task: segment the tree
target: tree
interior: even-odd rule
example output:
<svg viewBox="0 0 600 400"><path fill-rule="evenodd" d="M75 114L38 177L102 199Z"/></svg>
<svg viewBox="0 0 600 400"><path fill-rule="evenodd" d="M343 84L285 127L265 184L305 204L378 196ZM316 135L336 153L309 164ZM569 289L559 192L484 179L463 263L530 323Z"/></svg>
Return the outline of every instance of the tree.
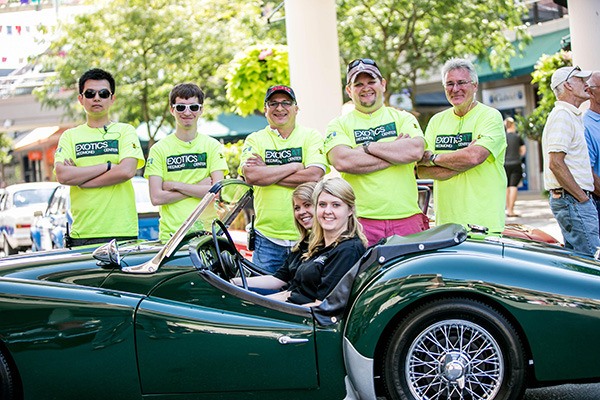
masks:
<svg viewBox="0 0 600 400"><path fill-rule="evenodd" d="M206 91L205 115L213 115L226 107L223 92L225 71L220 69L232 59L234 54L256 40L269 37L281 38L281 31L267 29L261 17L261 1L230 2L226 0L196 0L185 2L174 0L109 0L94 12L75 17L72 23L63 26L57 39L51 44L49 52L40 59L47 69L56 71L56 75L36 93L45 106L67 108L69 116L81 115L81 109L75 101L76 93L66 97L57 94L63 89L76 89L78 77L88 68L99 67L112 72L117 81L116 100L113 117L136 126L144 122L152 144L161 127L174 125L169 113L168 93L175 84L188 81L196 82Z"/></svg>
<svg viewBox="0 0 600 400"><path fill-rule="evenodd" d="M551 77L555 70L562 67L572 65L572 55L570 51L561 51L552 55L543 55L538 61L532 74L532 79L531 83L538 85L537 93L539 99L539 103L532 113L526 117L517 115L516 118L517 131L529 138L533 140L540 141L547 118L554 105L556 98L550 87Z"/></svg>
<svg viewBox="0 0 600 400"><path fill-rule="evenodd" d="M387 98L407 87L414 88L417 77L423 77L434 71L438 73L438 67L451 57L476 57L489 60L491 66L496 69L508 70L510 57L515 55L517 51L504 33L512 31L524 46L529 38L521 19L527 10L522 1L510 0L347 0L338 0L338 28L341 56L345 65L354 58L368 57L375 60L388 82Z"/></svg>
<svg viewBox="0 0 600 400"><path fill-rule="evenodd" d="M289 85L290 81L287 47L282 45L256 45L248 47L244 52L238 54L230 64L230 71L227 76L226 97L235 107L234 111L240 115L244 116L263 109L264 97L266 92L269 87L276 84Z"/></svg>

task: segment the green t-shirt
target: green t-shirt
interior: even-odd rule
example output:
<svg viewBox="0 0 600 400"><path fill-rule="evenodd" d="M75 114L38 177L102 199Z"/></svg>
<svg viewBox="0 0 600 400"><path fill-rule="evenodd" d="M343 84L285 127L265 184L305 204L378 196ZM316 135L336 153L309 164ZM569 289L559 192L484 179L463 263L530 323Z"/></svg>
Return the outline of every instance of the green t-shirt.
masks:
<svg viewBox="0 0 600 400"><path fill-rule="evenodd" d="M438 153L452 152L468 146L474 140L479 145L489 150L490 154L483 163L445 181L434 180L434 202L436 225L447 223L474 224L488 227L490 233L499 233L503 231L505 218L504 214L507 182L504 166L505 152L507 146L502 117L499 111L483 104L479 103L462 118L455 115L452 109L445 110L433 116L429 122L425 135L428 150Z"/></svg>
<svg viewBox="0 0 600 400"><path fill-rule="evenodd" d="M221 170L226 172L228 168L223 152L223 147L220 142L206 135L199 134L190 142L185 142L179 139L175 134L171 134L161 140L151 147L144 176L159 176L165 181L175 181L190 184L195 184L208 177L213 172ZM159 237L161 241L167 241L183 222L199 204L200 199L193 197L188 197L173 203L160 205Z"/></svg>
<svg viewBox="0 0 600 400"><path fill-rule="evenodd" d="M326 169L328 164L322 152L323 140L321 135L315 130L297 125L287 139L280 137L278 133L269 127L251 134L246 138L241 157L239 172L243 176L242 168L245 161L255 153L259 154L267 165L277 166L300 161L305 167L316 166ZM255 228L265 236L269 238L288 240L297 240L299 235L294 223L292 199L293 188L286 187L275 184L266 186L254 186L254 206L256 214Z"/></svg>
<svg viewBox="0 0 600 400"><path fill-rule="evenodd" d="M393 165L382 170L363 174L341 173L342 177L349 182L355 191L357 215L360 217L379 220L398 219L406 218L421 213L418 203L418 193L413 163L409 164ZM408 112L388 107L382 107L370 115L354 110L331 121L328 125L324 148L326 154L337 145L346 145L352 148L360 146L365 142L390 142L396 140L399 134L408 134L412 137L423 137L423 133L415 117Z"/></svg>
<svg viewBox="0 0 600 400"><path fill-rule="evenodd" d="M71 210L73 217L73 223L69 234L74 238L96 238L126 236L138 236L138 218L136 209L134 189L131 180L120 183L109 186L94 188L82 188L75 186L70 187ZM120 123L113 123L108 125L106 131L101 128L91 128L86 124L67 130L61 135L55 155L55 162L63 162L67 159L73 159L76 166L81 167L104 164L110 161L116 164L127 158L134 158L138 160L137 169L144 166L144 157L137 134L134 127L128 124Z"/></svg>

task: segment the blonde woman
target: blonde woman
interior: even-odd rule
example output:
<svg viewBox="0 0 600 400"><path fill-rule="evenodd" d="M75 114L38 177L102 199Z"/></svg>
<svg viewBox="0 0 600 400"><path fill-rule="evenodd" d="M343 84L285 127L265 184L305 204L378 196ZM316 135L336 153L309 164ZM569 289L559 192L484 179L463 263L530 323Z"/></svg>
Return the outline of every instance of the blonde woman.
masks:
<svg viewBox="0 0 600 400"><path fill-rule="evenodd" d="M367 240L357 219L355 209L355 195L351 186L344 179L337 177L322 180L317 183L313 195L316 219L309 240L307 252L302 256L302 262L294 273L286 276L288 284L284 291L270 295L271 298L307 306L315 306L319 305L351 267L359 260L366 250Z"/></svg>
<svg viewBox="0 0 600 400"><path fill-rule="evenodd" d="M283 265L276 271L274 275L268 275L256 276L247 278L247 281L249 289L262 294L272 293L283 288L291 278L302 261L301 256L308 250L308 239L313 223L314 212L313 193L316 182L308 182L297 186L292 195L292 199L294 215L294 222L300 234L300 239L286 259ZM234 278L230 281L237 285L241 285L241 278Z"/></svg>

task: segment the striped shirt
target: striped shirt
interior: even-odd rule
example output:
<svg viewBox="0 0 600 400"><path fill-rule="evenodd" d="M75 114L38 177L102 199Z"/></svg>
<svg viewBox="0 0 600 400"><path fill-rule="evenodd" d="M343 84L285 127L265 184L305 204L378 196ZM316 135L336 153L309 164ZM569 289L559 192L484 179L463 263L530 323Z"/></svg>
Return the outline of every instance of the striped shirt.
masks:
<svg viewBox="0 0 600 400"><path fill-rule="evenodd" d="M542 141L544 168L544 185L546 190L554 189L562 187L549 167L549 153L556 152L561 152L566 154L564 161L576 182L582 189L590 191L594 189L591 167L582 118L582 112L576 107L564 101L556 101L555 106L548 116L543 132Z"/></svg>

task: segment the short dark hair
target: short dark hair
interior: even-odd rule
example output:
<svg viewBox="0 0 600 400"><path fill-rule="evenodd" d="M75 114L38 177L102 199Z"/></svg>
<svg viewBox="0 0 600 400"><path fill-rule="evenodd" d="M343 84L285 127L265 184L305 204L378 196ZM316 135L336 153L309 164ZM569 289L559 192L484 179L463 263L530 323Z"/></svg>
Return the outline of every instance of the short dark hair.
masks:
<svg viewBox="0 0 600 400"><path fill-rule="evenodd" d="M169 98L170 102L169 105L175 104L176 98L180 98L185 100L193 97L197 97L199 104L203 104L204 100L204 93L197 84L191 83L182 83L177 85L171 90Z"/></svg>
<svg viewBox="0 0 600 400"><path fill-rule="evenodd" d="M81 94L85 85L86 81L91 80L108 80L110 88L112 94L116 93L115 92L115 81L112 75L108 72L98 68L94 68L85 72L79 79L79 93Z"/></svg>

